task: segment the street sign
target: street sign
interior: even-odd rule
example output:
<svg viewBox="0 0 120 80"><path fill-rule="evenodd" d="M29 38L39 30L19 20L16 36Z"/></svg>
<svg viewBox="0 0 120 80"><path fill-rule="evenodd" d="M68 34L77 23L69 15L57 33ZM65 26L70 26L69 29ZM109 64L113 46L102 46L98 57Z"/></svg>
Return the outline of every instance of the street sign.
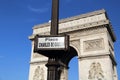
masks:
<svg viewBox="0 0 120 80"><path fill-rule="evenodd" d="M58 48L65 48L65 37L39 37L38 40L38 48L45 49L43 48L48 48L46 49L51 48L51 49Z"/></svg>
<svg viewBox="0 0 120 80"><path fill-rule="evenodd" d="M37 35L35 38L35 49L36 51L43 50L67 50L69 45L69 43L68 45L69 40L67 35L63 36L59 35L55 36L48 35L48 36L43 35L45 36L41 36Z"/></svg>

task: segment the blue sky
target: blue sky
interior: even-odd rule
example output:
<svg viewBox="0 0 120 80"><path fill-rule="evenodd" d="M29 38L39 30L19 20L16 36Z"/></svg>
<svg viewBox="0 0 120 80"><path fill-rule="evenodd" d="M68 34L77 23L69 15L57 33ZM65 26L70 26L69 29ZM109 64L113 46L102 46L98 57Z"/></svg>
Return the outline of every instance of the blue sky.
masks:
<svg viewBox="0 0 120 80"><path fill-rule="evenodd" d="M28 38L32 33L32 27L35 25L44 23L49 21L51 17L51 4L52 0L0 0L0 80L28 80L29 70L29 64L31 52L31 42ZM120 80L120 49L119 51L120 45L120 0L60 0L60 15L59 17L60 19L69 17L82 14L85 13L101 9L105 9L107 11L108 15L109 18L113 26L114 31L116 35L117 39L114 46L115 48L115 52L116 60L118 64L117 67L119 79ZM78 80L77 73L77 59L75 58L71 60L69 72L70 70L70 78L72 78L68 80ZM76 74L72 74L72 72L76 72ZM71 76L71 75L73 75L75 76Z"/></svg>

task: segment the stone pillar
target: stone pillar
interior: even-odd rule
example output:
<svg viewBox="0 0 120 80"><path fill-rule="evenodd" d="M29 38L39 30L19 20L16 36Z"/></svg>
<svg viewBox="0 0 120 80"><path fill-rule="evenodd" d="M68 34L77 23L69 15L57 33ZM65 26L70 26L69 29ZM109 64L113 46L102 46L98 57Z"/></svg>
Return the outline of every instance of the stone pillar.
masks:
<svg viewBox="0 0 120 80"><path fill-rule="evenodd" d="M104 28L103 30L106 30L105 32L96 34L92 34L88 36L85 36L81 37L80 42L80 53L81 53L79 57L79 65L80 69L79 74L80 72L79 78L80 76L79 80L116 80L118 79L113 76L117 74L115 68L116 70L116 62L114 58L113 47L113 42L110 35L108 34L110 33L107 33L107 29Z"/></svg>
<svg viewBox="0 0 120 80"><path fill-rule="evenodd" d="M47 80L47 69L45 65L47 63L48 59L48 58L37 53L34 53L33 50L34 46L34 42L32 40L32 45L31 58L30 62L29 75L29 80Z"/></svg>
<svg viewBox="0 0 120 80"><path fill-rule="evenodd" d="M68 80L68 68L64 67L62 67L61 72L60 80Z"/></svg>

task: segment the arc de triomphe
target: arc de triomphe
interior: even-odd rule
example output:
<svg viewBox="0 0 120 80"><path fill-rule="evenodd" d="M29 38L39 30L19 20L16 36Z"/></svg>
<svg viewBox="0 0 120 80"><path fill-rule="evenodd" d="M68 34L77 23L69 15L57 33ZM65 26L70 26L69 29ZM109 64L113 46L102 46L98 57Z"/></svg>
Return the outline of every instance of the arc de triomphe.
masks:
<svg viewBox="0 0 120 80"><path fill-rule="evenodd" d="M117 76L116 63L114 55L114 47L113 45L116 39L110 22L108 18L105 10L99 10L97 11L91 12L89 13L76 16L60 20L59 25L59 33L61 34L65 33L69 35L70 37L70 42L71 54L66 56L66 60L64 60L66 64L69 64L69 62L74 56L78 56L79 72L79 80L118 80ZM45 35L49 35L50 33L50 22L38 25L37 25L33 27L33 34L28 38L31 40L32 44L31 58L30 65L29 80L47 80L47 70L45 66L45 65L47 62L48 58L37 53L34 53L33 48L34 50L34 38L36 34ZM64 66L62 69L62 72L60 80L68 80L68 68Z"/></svg>

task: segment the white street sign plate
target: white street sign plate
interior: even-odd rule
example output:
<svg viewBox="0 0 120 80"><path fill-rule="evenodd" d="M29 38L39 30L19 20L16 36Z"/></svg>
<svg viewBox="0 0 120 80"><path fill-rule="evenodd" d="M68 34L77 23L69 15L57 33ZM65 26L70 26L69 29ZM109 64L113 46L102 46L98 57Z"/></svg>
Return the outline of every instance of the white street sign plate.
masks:
<svg viewBox="0 0 120 80"><path fill-rule="evenodd" d="M55 49L61 48L65 48L65 37L39 37L38 40L38 48L43 49L47 48L48 49L54 49L57 48Z"/></svg>

